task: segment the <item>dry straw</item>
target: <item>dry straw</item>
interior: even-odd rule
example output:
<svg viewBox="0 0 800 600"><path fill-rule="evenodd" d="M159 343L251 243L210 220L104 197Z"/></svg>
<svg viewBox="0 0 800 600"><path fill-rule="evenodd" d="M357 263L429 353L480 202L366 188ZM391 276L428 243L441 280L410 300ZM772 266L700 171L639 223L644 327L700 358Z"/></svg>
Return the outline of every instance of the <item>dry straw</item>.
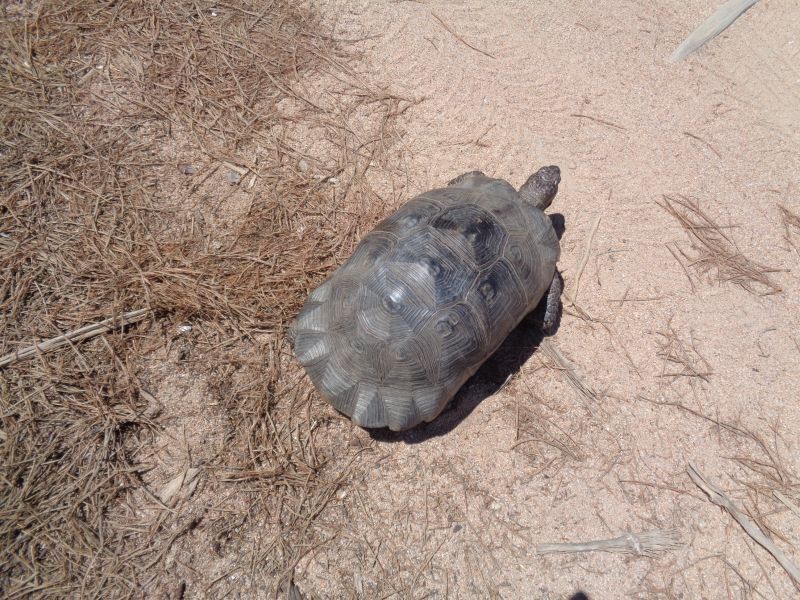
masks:
<svg viewBox="0 0 800 600"><path fill-rule="evenodd" d="M653 558L663 552L678 549L681 545L678 534L673 530L655 530L641 533L634 533L628 532L617 538L575 543L559 543L541 544L536 547L536 551L540 554L559 553L572 553L598 551L624 553Z"/></svg>
<svg viewBox="0 0 800 600"><path fill-rule="evenodd" d="M314 524L349 472L347 454L316 442L320 422L309 419L310 394L296 372L286 370L281 333L309 290L335 266L387 207L373 191L367 174L380 169L398 135L393 124L409 102L363 84L347 64L348 55L311 12L289 1L220 3L149 0L118 4L92 0L44 1L0 6L0 114L4 145L0 154L0 323L4 368L0 373L0 585L6 597L157 597L188 586L224 597L235 579L240 593L281 586L302 556L320 540ZM169 403L159 392L159 366L206 382L207 411L193 416L200 421L214 413L227 451L206 465L198 489L170 508L157 499L163 482L146 483L159 453L153 443L162 430L153 405ZM221 575L182 567L172 559L198 544L234 569ZM177 325L190 322L195 336L174 359ZM314 94L315 84L329 80L338 94ZM243 532L232 547L220 543L233 531ZM317 139L320 151L304 142Z"/></svg>
<svg viewBox="0 0 800 600"><path fill-rule="evenodd" d="M773 281L769 274L778 271L760 264L744 255L737 247L733 240L700 206L698 202L688 198L664 196L661 206L677 220L689 237L695 252L693 257L684 256L689 262L688 266L696 269L702 273L714 273L718 282L735 283L751 293L759 295L773 294L781 291L780 286Z"/></svg>
<svg viewBox="0 0 800 600"><path fill-rule="evenodd" d="M696 466L690 463L687 468L687 472L692 480L708 497L711 502L725 509L750 537L770 553L787 573L796 585L800 586L800 568L775 543L770 537L763 532L755 522L744 514L730 499L724 492L711 482L698 470Z"/></svg>

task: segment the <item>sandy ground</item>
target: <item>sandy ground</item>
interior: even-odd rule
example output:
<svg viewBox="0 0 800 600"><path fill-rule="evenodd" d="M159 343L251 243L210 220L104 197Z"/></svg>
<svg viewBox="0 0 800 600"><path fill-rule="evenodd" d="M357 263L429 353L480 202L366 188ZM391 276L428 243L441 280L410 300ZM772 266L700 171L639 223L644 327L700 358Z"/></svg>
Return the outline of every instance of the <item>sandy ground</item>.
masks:
<svg viewBox="0 0 800 600"><path fill-rule="evenodd" d="M105 214L77 244L55 215L39 215L39 203L56 208L74 193L68 177L25 181L17 164L10 165L32 223L55 223L67 246L54 252L46 228L37 244L14 251L21 289L45 273L12 345L91 322L117 295L140 304L133 289L155 294L158 318L83 345L74 362L55 351L48 362L15 363L14 385L27 404L18 416L4 386L5 496L17 499L3 530L18 566L6 572L11 596L73 597L270 598L290 578L306 598L746 599L799 597L786 571L693 483L686 469L691 462L792 560L800 564L800 508L800 485L800 350L798 280L800 253L800 4L762 0L712 43L679 65L664 59L722 0L644 3L419 2L319 0L328 27L278 5L168 3L106 14L83 3L62 23L52 14L38 23L41 83L76 95L41 99L37 85L21 86L29 72L25 44L13 45L7 92L23 101L11 132L27 140L29 112L48 122L25 160L45 174L64 157L87 189L122 188L103 201ZM414 195L476 168L520 185L538 166L560 165L563 184L550 212L562 227L563 315L555 335L543 340L536 312L518 328L434 423L400 434L363 431L338 415L313 393L281 332L310 284L334 268L374 222ZM583 542L655 531L673 535L680 543L653 553L544 553L539 544ZM128 288L135 269L115 212L138 198L166 221L143 219L127 235L151 241L176 272L140 253L152 282ZM107 148L110 124L122 116L143 137L106 162L77 146ZM69 75L48 71L61 40L46 28L59 26L72 51ZM150 121L170 77L177 76L178 101ZM252 57L264 58L273 87L250 78ZM81 46L89 14L106 18L93 43ZM189 31L204 32L183 61L179 42ZM32 15L38 1L6 7L14 18ZM130 113L122 92L144 93L145 104ZM252 138L239 130L252 110L261 117ZM66 133L82 123L88 110L88 144ZM78 223L90 202L68 203ZM188 135L194 117L209 135ZM342 52L322 40L333 28ZM220 103L187 102L220 92ZM16 311L26 296L4 298ZM220 120L218 106L240 115ZM55 393L29 402L46 385ZM28 224L12 231L28 240Z"/></svg>
<svg viewBox="0 0 800 600"><path fill-rule="evenodd" d="M440 184L465 171L480 169L518 185L541 164L560 165L563 183L551 210L564 217L561 268L569 295L559 329L547 343L561 351L596 397L577 393L528 331L517 332L502 351L521 358L521 368L487 367L463 389L456 407L433 424L402 436L381 436L344 428L367 457L358 477L320 519L330 527L331 539L300 562L294 580L311 597L388 598L395 591L412 598L567 598L581 591L591 598L790 598L797 594L784 570L691 482L685 470L690 461L753 517L795 561L800 560L800 520L772 498L772 489L800 498L800 403L799 231L784 225L779 205L800 214L800 5L793 1L761 1L711 44L680 64L668 65L664 58L720 3L712 0L644 3L620 2L377 2L338 0L324 5L344 39L366 34L364 76L404 97L419 100L404 116L409 196ZM750 292L713 269L703 274L686 231L664 207L664 196L695 200L746 258L769 268L778 293L756 285ZM677 530L683 545L653 558L607 553L540 555L536 544L608 538L655 529Z"/></svg>

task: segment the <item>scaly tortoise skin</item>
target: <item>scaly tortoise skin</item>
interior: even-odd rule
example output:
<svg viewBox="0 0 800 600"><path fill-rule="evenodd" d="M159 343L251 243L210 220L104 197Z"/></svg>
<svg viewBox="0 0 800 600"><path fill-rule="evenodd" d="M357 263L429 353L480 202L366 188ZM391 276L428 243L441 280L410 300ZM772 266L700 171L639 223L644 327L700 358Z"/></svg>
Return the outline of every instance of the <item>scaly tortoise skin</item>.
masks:
<svg viewBox="0 0 800 600"><path fill-rule="evenodd" d="M557 192L561 174L557 166L547 166L532 174L518 192L505 180L491 178L478 171L463 174L442 187L417 196L381 222L359 243L351 257L310 295L289 332L293 350L322 397L360 427L404 430L437 417L456 393L528 313L535 308L548 290L544 329L552 327L558 311L562 282L556 270L561 248L555 230L544 212Z"/></svg>

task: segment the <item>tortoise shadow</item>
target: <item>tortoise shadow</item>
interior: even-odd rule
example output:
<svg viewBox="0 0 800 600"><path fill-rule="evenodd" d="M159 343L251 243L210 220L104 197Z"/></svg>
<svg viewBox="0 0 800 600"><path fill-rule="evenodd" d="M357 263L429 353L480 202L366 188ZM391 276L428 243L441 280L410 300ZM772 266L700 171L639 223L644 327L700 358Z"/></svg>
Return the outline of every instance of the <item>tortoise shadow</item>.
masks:
<svg viewBox="0 0 800 600"><path fill-rule="evenodd" d="M498 392L513 375L517 373L539 347L545 336L542 326L546 305L546 296L534 310L530 312L506 338L497 350L459 390L450 403L431 423L423 423L407 431L395 432L388 429L370 429L366 431L373 440L384 442L404 442L408 444L421 443L447 434L456 428L482 401ZM559 240L565 232L564 217L560 213L553 213L550 217ZM561 321L562 307L560 306L552 332L548 336L553 335L557 332Z"/></svg>

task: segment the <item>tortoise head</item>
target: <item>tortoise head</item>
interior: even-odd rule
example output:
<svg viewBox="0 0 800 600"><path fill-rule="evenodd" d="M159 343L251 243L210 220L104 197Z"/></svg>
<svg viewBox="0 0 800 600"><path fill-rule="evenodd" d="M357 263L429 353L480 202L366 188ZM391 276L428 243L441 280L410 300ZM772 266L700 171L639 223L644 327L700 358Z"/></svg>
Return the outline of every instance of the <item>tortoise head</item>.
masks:
<svg viewBox="0 0 800 600"><path fill-rule="evenodd" d="M561 180L559 167L555 166L545 166L529 177L527 181L520 187L519 192L521 199L525 202L543 210L549 207L558 190L558 186Z"/></svg>

